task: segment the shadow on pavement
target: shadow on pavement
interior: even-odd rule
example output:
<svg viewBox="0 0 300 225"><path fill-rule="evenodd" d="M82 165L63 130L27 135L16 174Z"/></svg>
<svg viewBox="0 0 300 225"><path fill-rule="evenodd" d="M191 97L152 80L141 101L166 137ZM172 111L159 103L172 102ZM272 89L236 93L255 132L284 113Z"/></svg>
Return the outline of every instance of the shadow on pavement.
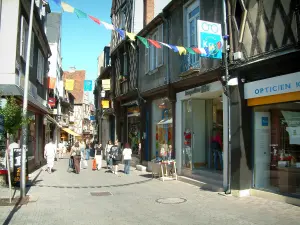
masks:
<svg viewBox="0 0 300 225"><path fill-rule="evenodd" d="M138 175L146 178L152 178L154 176L151 174L140 174L142 175Z"/></svg>

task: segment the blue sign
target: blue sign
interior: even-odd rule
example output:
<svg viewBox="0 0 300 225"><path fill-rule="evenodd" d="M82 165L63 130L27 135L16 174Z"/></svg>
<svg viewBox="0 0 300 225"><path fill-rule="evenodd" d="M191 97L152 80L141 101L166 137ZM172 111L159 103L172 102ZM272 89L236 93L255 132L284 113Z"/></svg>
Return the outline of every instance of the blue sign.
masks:
<svg viewBox="0 0 300 225"><path fill-rule="evenodd" d="M92 80L84 80L84 91L92 91Z"/></svg>
<svg viewBox="0 0 300 225"><path fill-rule="evenodd" d="M90 120L94 121L95 120L95 116L93 115L94 116L90 116Z"/></svg>
<svg viewBox="0 0 300 225"><path fill-rule="evenodd" d="M267 117L262 117L262 126L268 126L269 124L269 118Z"/></svg>
<svg viewBox="0 0 300 225"><path fill-rule="evenodd" d="M203 32L200 33L201 39L200 47L204 49L206 51L206 55L203 55L210 58L222 59L222 37L219 35Z"/></svg>

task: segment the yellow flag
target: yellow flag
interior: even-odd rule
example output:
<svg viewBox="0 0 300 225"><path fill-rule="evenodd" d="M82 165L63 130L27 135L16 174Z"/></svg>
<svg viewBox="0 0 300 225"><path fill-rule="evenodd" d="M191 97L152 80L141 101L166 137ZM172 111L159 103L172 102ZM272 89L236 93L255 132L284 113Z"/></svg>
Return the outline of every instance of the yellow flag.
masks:
<svg viewBox="0 0 300 225"><path fill-rule="evenodd" d="M61 5L63 9L63 11L67 12L74 13L74 8L68 4L64 2L61 2Z"/></svg>
<svg viewBox="0 0 300 225"><path fill-rule="evenodd" d="M74 80L70 79L66 79L65 82L65 90L70 91L72 91L74 87Z"/></svg>
<svg viewBox="0 0 300 225"><path fill-rule="evenodd" d="M184 54L185 56L187 53L187 52L185 48L181 46L176 46L180 55Z"/></svg>
<svg viewBox="0 0 300 225"><path fill-rule="evenodd" d="M132 33L126 31L126 35L128 36L130 40L135 41L136 39L136 34Z"/></svg>

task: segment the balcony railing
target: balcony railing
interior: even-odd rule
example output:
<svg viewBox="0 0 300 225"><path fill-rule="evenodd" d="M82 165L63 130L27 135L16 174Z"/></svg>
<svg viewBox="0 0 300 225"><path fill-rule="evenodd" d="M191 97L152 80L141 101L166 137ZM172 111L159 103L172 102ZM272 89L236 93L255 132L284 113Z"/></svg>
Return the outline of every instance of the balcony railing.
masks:
<svg viewBox="0 0 300 225"><path fill-rule="evenodd" d="M193 55L190 54L181 56L182 58L181 69L181 73L185 73L189 71L195 70L199 70L200 68L200 60L199 55Z"/></svg>

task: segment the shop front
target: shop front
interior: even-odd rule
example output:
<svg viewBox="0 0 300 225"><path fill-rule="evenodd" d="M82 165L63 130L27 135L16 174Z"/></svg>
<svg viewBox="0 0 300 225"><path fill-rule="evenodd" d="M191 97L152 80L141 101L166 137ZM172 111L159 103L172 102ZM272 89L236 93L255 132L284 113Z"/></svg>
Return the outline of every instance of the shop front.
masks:
<svg viewBox="0 0 300 225"><path fill-rule="evenodd" d="M248 107L251 107L253 118L252 122L253 126L252 140L253 144L253 176L252 187L255 189L277 193L298 198L300 198L300 72L284 75L262 80L252 82L244 84L244 94Z"/></svg>
<svg viewBox="0 0 300 225"><path fill-rule="evenodd" d="M127 141L130 145L131 146L134 157L138 159L139 162L141 155L140 149L141 150L140 146L141 140L140 129L141 123L140 110L139 106L129 106L131 107L127 107Z"/></svg>
<svg viewBox="0 0 300 225"><path fill-rule="evenodd" d="M223 138L226 134L223 124L225 122L223 118L223 107L224 109L223 100L227 98L223 93L223 88L221 83L218 81L178 93L176 97L176 119L175 123L176 129L176 159L179 171L182 175L189 176L192 174L206 174L209 176L215 174L214 177L220 181L220 185L222 185L223 173Z"/></svg>

